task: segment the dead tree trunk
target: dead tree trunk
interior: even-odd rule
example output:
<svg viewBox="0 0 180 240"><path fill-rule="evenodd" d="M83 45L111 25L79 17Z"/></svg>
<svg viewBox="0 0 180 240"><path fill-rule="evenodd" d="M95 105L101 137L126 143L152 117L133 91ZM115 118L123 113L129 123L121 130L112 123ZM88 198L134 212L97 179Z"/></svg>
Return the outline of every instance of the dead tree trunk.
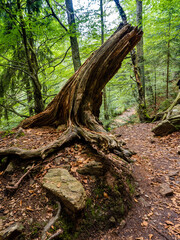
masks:
<svg viewBox="0 0 180 240"><path fill-rule="evenodd" d="M87 128L92 131L104 132L102 126L98 123L97 118L99 115L99 109L101 102L102 90L109 80L113 77L120 67L124 58L132 49L140 39L142 35L142 31L127 24L122 29L118 30L96 51L91 55L79 69L69 80L56 97L52 101L43 112L25 120L21 123L21 127L26 128L48 125L55 126L66 124L67 126L74 125Z"/></svg>
<svg viewBox="0 0 180 240"><path fill-rule="evenodd" d="M179 92L176 98L169 108L165 111L163 118L163 119L152 131L156 134L154 135L164 136L176 131L180 130L180 92Z"/></svg>
<svg viewBox="0 0 180 240"><path fill-rule="evenodd" d="M102 125L98 122L99 111L102 101L102 90L107 83L119 69L124 58L133 48L141 38L142 34L142 31L127 24L123 27L118 29L97 51L93 53L68 81L56 97L52 101L43 112L40 113L23 121L20 126L24 128L39 127L47 125L56 127L62 124L66 124L67 129L63 133L55 142L39 149L33 150L23 150L18 148L0 149L0 155L17 155L24 159L35 157L40 157L44 159L47 155L60 148L64 144L76 138L81 138L90 144L105 160L104 164L120 174L121 175L123 169L128 173L125 161L129 161L130 152L129 152L121 147L121 143L111 134L106 132ZM114 157L113 152L121 158Z"/></svg>

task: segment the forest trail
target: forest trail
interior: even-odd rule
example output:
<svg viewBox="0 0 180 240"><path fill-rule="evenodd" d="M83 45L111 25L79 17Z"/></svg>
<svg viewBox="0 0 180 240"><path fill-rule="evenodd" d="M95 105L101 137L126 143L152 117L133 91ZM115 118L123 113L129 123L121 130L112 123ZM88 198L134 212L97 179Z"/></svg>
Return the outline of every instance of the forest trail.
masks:
<svg viewBox="0 0 180 240"><path fill-rule="evenodd" d="M119 126L127 124L130 120L132 116L136 114L136 109L137 108L133 107L131 108L130 108L125 111L120 115L119 115L116 117L114 119L110 125L111 128L119 127Z"/></svg>
<svg viewBox="0 0 180 240"><path fill-rule="evenodd" d="M180 143L180 132L176 132L164 137L155 137L151 131L155 124L132 124L124 125L111 131L121 140L126 143L126 147L137 153L132 156L132 169L137 188L133 200L133 205L127 217L120 224L108 231L106 231L98 225L98 230L88 231L85 237L81 236L78 240L178 240L180 235L180 218L177 217L180 212L180 191L179 187L180 159L179 151ZM23 230L26 235L26 239L39 239L38 236L41 232L45 222L49 221L56 211L51 198L41 186L41 179L45 175L49 168L67 167L70 173L78 179L83 185L89 196L94 186L94 178L90 176L85 176L78 174L76 170L82 165L89 162L98 160L99 156L92 154L86 144L77 143L63 149L48 158L39 165L40 169L36 170L25 179L13 195L7 194L6 187L7 185L16 183L32 163L16 160L18 165L15 169L8 172L0 172L0 216L2 227L7 228L15 222L23 222L25 229ZM23 135L17 138L13 137L17 134L10 134L1 138L0 148L14 146L34 149L49 143L59 137L62 133L46 126L46 128L27 129L23 131ZM101 205L106 204L109 200L105 196L96 201L101 201ZM163 196L161 193L163 185L168 194L173 196ZM108 220L100 226L108 226ZM32 230L33 229L38 229L38 231ZM94 226L97 227L97 222Z"/></svg>
<svg viewBox="0 0 180 240"><path fill-rule="evenodd" d="M180 190L179 186L180 160L180 155L178 155L178 146L180 146L180 132L173 133L165 137L154 137L151 131L154 124L142 124L126 125L113 130L113 133L117 135L121 135L120 139L126 142L128 148L138 153L131 158L135 161L133 164L133 172L138 187L138 191L135 195L134 200L134 205L125 220L124 224L116 228L109 231L109 232L96 239L107 240L176 240L180 239L180 219L178 215L180 212ZM163 185L166 184L165 188L171 196L165 196L161 193Z"/></svg>

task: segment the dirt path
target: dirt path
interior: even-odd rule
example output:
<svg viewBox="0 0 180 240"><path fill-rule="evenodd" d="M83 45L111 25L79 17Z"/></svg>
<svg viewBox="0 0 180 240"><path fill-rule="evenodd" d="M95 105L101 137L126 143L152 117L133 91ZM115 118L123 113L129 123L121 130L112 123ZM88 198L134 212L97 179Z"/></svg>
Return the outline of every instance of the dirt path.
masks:
<svg viewBox="0 0 180 240"><path fill-rule="evenodd" d="M119 127L120 126L128 123L128 121L130 121L131 116L135 115L136 113L136 109L137 108L133 107L129 109L128 109L120 115L119 115L116 117L114 119L110 125L111 128Z"/></svg>
<svg viewBox="0 0 180 240"><path fill-rule="evenodd" d="M180 132L174 133L166 137L158 138L160 137L153 137L153 133L151 131L153 124L136 124L134 125L127 125L114 130L114 133L118 135L121 134L121 139L127 143L127 147L137 153L133 158L135 162L133 164L133 170L138 187L138 191L134 199L134 206L125 220L125 226L120 226L115 229L111 230L107 233L102 235L99 239L104 240L151 240L176 240L180 239L180 217L177 215L180 214L180 190L179 186L180 160L180 155L177 154L177 149L180 144ZM173 191L173 196L165 196L160 193L162 188L160 184L167 183Z"/></svg>

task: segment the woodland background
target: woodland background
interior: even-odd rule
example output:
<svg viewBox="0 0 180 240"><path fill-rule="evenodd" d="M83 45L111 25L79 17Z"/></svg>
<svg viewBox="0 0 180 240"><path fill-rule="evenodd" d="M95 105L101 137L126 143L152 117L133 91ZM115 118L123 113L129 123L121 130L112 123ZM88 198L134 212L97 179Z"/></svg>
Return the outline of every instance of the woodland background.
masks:
<svg viewBox="0 0 180 240"><path fill-rule="evenodd" d="M73 0L74 9L74 13L68 10L68 4L72 1L50 0L37 0L33 1L29 0L0 0L0 37L0 130L8 130L18 125L23 119L42 111L53 98L72 75L77 68L73 62L73 55L71 51L73 39L78 40L75 55L79 54L79 64L84 62L90 55L95 50L115 31L121 20L114 1L110 0L89 0L85 1ZM179 41L180 19L179 14L180 4L178 0L143 0L142 22L143 36L143 56L144 74L140 77L144 78L146 102L147 110L150 115L155 114L159 111L165 110L176 97L178 90L177 83L179 79L180 69L180 46ZM106 86L103 97L103 103L101 107L100 119L106 126L117 115L121 114L125 110L138 105L138 93L130 53L124 61L120 70ZM138 1L129 1L123 0L121 3L123 8L126 13L129 23L136 26L136 5ZM69 20L73 15L74 19Z"/></svg>

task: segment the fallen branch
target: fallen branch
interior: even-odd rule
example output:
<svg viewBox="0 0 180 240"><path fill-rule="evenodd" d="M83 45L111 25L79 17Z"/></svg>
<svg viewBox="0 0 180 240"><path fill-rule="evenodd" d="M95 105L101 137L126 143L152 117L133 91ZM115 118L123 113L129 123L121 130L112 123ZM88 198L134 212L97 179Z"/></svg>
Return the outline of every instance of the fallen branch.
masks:
<svg viewBox="0 0 180 240"><path fill-rule="evenodd" d="M154 226L150 224L151 227L158 233L167 240L172 240L169 238L165 235L159 230Z"/></svg>
<svg viewBox="0 0 180 240"><path fill-rule="evenodd" d="M61 228L60 230L59 230L48 239L49 240L51 240L55 238L64 232L63 231Z"/></svg>
<svg viewBox="0 0 180 240"><path fill-rule="evenodd" d="M42 234L41 240L45 240L46 238L46 233L50 228L56 221L59 217L61 210L61 206L60 202L56 201L56 202L58 205L58 209L56 215L50 219L50 220L44 228ZM51 238L53 236L52 234ZM55 237L54 235L53 239Z"/></svg>
<svg viewBox="0 0 180 240"><path fill-rule="evenodd" d="M14 186L9 186L11 185L6 186L6 189L9 190L16 190L19 186L19 185L22 181L30 172L34 167L34 163L30 169L28 169L28 170L18 181L15 185L14 183Z"/></svg>

